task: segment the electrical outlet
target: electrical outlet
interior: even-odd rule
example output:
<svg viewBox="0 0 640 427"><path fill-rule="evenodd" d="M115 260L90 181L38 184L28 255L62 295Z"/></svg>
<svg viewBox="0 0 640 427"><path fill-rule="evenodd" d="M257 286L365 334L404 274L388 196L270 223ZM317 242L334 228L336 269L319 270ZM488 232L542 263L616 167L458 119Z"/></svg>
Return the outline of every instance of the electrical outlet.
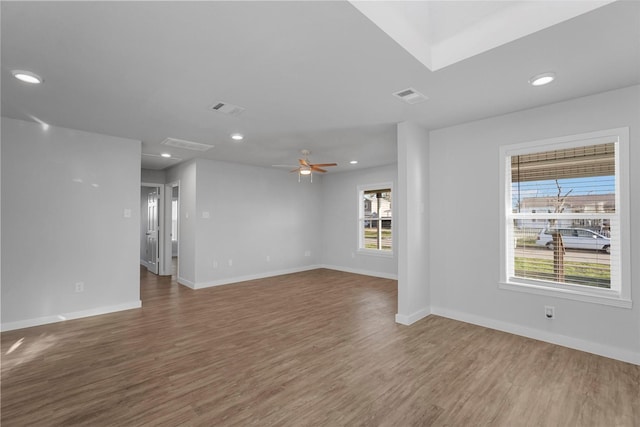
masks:
<svg viewBox="0 0 640 427"><path fill-rule="evenodd" d="M268 254L266 257L266 262L270 262L270 257Z"/></svg>
<svg viewBox="0 0 640 427"><path fill-rule="evenodd" d="M310 257L311 255L311 251L307 250L306 252L305 250L304 256L306 257Z"/></svg>
<svg viewBox="0 0 640 427"><path fill-rule="evenodd" d="M228 262L229 267L231 267L233 264L233 260L231 259L229 259Z"/></svg>
<svg viewBox="0 0 640 427"><path fill-rule="evenodd" d="M75 292L79 293L84 291L84 282L76 282L75 285Z"/></svg>
<svg viewBox="0 0 640 427"><path fill-rule="evenodd" d="M545 317L548 319L554 319L555 317L555 307L553 306L546 306L544 307L545 313Z"/></svg>
<svg viewBox="0 0 640 427"><path fill-rule="evenodd" d="M218 268L218 263L215 259L213 262L213 267L214 269Z"/></svg>

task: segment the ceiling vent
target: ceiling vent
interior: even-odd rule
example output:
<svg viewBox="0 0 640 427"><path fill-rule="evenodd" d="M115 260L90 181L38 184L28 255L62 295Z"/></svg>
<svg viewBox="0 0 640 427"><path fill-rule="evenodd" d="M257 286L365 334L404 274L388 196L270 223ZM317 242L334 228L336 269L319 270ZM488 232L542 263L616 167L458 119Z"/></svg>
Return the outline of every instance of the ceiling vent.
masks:
<svg viewBox="0 0 640 427"><path fill-rule="evenodd" d="M168 146L184 149L195 151L206 151L214 147L213 145L204 144L195 142L172 138L166 138L161 144Z"/></svg>
<svg viewBox="0 0 640 427"><path fill-rule="evenodd" d="M213 111L228 115L238 116L244 112L245 108L239 106L224 102L218 102L209 107Z"/></svg>
<svg viewBox="0 0 640 427"><path fill-rule="evenodd" d="M400 99L409 104L415 104L426 101L428 99L426 96L412 88L408 88L395 93L393 95Z"/></svg>

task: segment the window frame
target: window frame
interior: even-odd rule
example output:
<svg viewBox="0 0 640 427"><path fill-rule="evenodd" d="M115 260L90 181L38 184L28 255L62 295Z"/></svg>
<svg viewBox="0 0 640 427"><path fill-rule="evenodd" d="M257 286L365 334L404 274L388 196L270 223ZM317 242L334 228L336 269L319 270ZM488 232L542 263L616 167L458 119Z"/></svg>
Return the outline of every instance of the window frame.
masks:
<svg viewBox="0 0 640 427"><path fill-rule="evenodd" d="M357 236L357 248L356 252L359 254L393 258L394 254L394 234L394 210L393 205L394 193L393 182L384 182L382 183L359 185L357 187L357 225L358 229ZM391 194L391 240L391 249L374 249L365 247L364 225L365 217L365 212L363 200L365 192L379 190L383 189L388 189Z"/></svg>
<svg viewBox="0 0 640 427"><path fill-rule="evenodd" d="M630 274L630 268L629 161L629 127L605 130L500 146L500 193L500 277L498 285L500 289L568 299L632 309ZM616 144L615 157L615 177L616 193L615 197L616 215L619 226L619 239L614 250L612 241L612 254L615 250L619 256L615 259L611 257L611 288L607 289L537 280L518 278L513 275L514 252L513 245L514 239L510 222L519 215L512 212L511 199L511 156L600 144L604 142L612 142ZM566 214L551 214L547 216L566 217Z"/></svg>

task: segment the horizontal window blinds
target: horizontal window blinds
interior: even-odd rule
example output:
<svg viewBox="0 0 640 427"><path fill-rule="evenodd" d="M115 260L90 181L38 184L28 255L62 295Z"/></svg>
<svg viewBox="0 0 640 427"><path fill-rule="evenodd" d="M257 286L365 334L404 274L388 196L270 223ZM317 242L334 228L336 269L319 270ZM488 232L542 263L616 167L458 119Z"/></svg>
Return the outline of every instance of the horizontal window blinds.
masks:
<svg viewBox="0 0 640 427"><path fill-rule="evenodd" d="M615 212L615 143L597 145L511 156L512 201L514 213L590 213Z"/></svg>
<svg viewBox="0 0 640 427"><path fill-rule="evenodd" d="M515 156L511 157L511 166L512 182L523 182L556 179L577 178L615 175L615 143L610 143L566 149L548 151Z"/></svg>

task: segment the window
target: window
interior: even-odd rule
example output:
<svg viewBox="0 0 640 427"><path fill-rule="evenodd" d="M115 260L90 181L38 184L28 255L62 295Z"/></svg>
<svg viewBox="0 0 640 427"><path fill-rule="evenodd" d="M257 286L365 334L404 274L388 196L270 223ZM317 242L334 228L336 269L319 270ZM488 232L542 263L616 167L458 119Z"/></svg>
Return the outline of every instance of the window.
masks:
<svg viewBox="0 0 640 427"><path fill-rule="evenodd" d="M617 129L502 147L500 151L504 169L501 186L504 192L501 220L502 262L500 288L562 297L631 308L629 277L629 253L627 204L628 198L628 128Z"/></svg>
<svg viewBox="0 0 640 427"><path fill-rule="evenodd" d="M366 252L392 255L392 191L390 183L371 186L362 186L358 187L359 220L359 243L358 247L360 252Z"/></svg>

